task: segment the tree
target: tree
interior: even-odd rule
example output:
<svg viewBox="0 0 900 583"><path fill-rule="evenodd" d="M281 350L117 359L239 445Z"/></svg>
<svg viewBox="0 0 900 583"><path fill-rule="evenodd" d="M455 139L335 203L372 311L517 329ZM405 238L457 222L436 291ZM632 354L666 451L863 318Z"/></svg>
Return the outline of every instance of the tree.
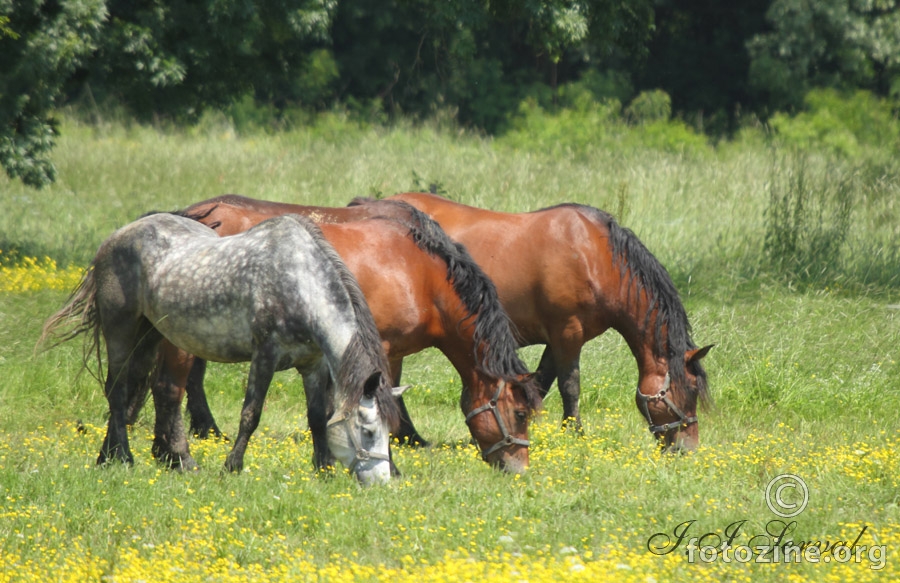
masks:
<svg viewBox="0 0 900 583"><path fill-rule="evenodd" d="M38 187L53 180L55 172L48 156L58 129L51 114L66 96L78 95L88 88L97 102L120 105L139 118L192 121L206 109L222 107L249 96L280 109L287 106L324 107L334 100L385 104L391 112L429 115L442 106L457 110L461 121L491 131L499 129L526 95L580 75L597 55L641 52L652 26L652 0L271 0L212 0L204 2L165 0L0 0L0 161L8 174Z"/></svg>
<svg viewBox="0 0 900 583"><path fill-rule="evenodd" d="M460 120L492 132L500 128L526 95L543 87L553 87L591 67L596 56L606 56L615 51L636 52L643 50L652 25L651 0L501 0L490 2L479 0L341 0L333 26L333 50L341 75L341 98L380 99L389 111L428 114L436 107L456 108Z"/></svg>
<svg viewBox="0 0 900 583"><path fill-rule="evenodd" d="M0 4L0 163L11 178L19 178L30 186L41 187L55 180L55 169L49 158L58 126L51 114L66 81L95 48L106 13L104 0L58 0L52 3L44 0L23 1L3 0Z"/></svg>
<svg viewBox="0 0 900 583"><path fill-rule="evenodd" d="M309 79L309 68L318 75L329 67L315 48L327 45L335 0L220 0L213 2L99 0L0 0L0 162L9 176L39 188L55 180L55 170L49 157L58 129L52 113L66 95L89 83L95 95L111 98L142 119L159 115L188 120L200 114L204 108L222 106L249 91L270 102L302 99L321 87L321 79Z"/></svg>
<svg viewBox="0 0 900 583"><path fill-rule="evenodd" d="M738 111L753 107L754 95L748 85L750 58L746 48L747 40L765 29L765 14L771 0L745 0L741 2L724 2L720 0L660 0L655 4L656 26L649 44L649 53L645 65L637 68L636 83L639 90L664 89L672 98L675 111L702 114L703 129L717 133L726 133L736 129Z"/></svg>
<svg viewBox="0 0 900 583"><path fill-rule="evenodd" d="M183 2L172 0L159 0L155 2L133 2L126 0L108 0L109 19L96 54L88 67L74 81L78 83L89 83L101 97L111 97L142 118L162 115L178 119L193 119L205 109L224 106L246 93L252 93L262 101L282 103L303 98L303 79L317 48L328 45L330 27L337 0L218 0L214 2Z"/></svg>
<svg viewBox="0 0 900 583"><path fill-rule="evenodd" d="M771 31L754 37L747 45L751 55L750 82L774 111L799 107L810 88L827 87L841 89L864 88L883 96L900 96L900 2L894 0L774 0L766 15Z"/></svg>

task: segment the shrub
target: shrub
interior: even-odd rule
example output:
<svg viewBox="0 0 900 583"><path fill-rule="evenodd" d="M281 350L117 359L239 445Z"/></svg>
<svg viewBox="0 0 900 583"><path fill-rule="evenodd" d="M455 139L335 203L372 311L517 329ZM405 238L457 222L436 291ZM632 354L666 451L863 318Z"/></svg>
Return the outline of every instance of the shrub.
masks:
<svg viewBox="0 0 900 583"><path fill-rule="evenodd" d="M677 154L696 154L707 151L709 147L706 137L696 132L682 121L669 119L670 99L663 91L644 92L631 103L624 117L620 102L614 99L599 101L583 86L567 87L562 92L569 105L553 110L541 106L536 99L527 99L520 105L517 116L511 122L512 130L497 141L502 144L516 148L545 152L553 152L562 149L576 153L584 153L592 148L613 150L646 148ZM636 121L632 126L625 122L625 118Z"/></svg>
<svg viewBox="0 0 900 583"><path fill-rule="evenodd" d="M657 89L657 90L641 92L629 105L625 110L625 117L632 123L641 125L668 121L671 116L671 99L667 93Z"/></svg>
<svg viewBox="0 0 900 583"><path fill-rule="evenodd" d="M848 237L857 188L856 172L846 170L839 164L825 163L823 169L812 171L808 156L788 157L787 162L774 165L769 185L769 203L764 213L765 224L764 257L775 271L789 280L808 283L828 281L843 272L841 264L843 250Z"/></svg>
<svg viewBox="0 0 900 583"><path fill-rule="evenodd" d="M892 110L890 102L876 97L866 91L857 91L851 94L843 94L832 89L818 89L807 94L804 101L806 110L794 116L778 112L768 122L775 131L775 139L777 143L801 150L823 150L850 159L896 153L900 144L900 125Z"/></svg>
<svg viewBox="0 0 900 583"><path fill-rule="evenodd" d="M498 139L498 143L518 149L551 152L569 150L582 153L593 147L608 144L619 118L620 104L616 101L597 102L587 93L581 93L573 107L561 109L554 113L546 110L538 104L535 99L527 99L520 104L518 115L513 118L510 131Z"/></svg>

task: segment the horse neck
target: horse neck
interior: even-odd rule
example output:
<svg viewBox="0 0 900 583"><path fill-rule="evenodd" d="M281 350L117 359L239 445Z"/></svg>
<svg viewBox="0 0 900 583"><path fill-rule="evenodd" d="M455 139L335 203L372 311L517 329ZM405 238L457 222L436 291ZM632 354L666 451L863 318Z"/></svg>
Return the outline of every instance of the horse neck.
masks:
<svg viewBox="0 0 900 583"><path fill-rule="evenodd" d="M470 390L472 396L483 396L487 398L493 395L500 378L493 378L483 370L478 364L481 359L485 349L484 342L478 343L482 346L476 346L470 335L461 334L458 339L454 338L452 342L442 341L439 348L445 355L459 374L464 388Z"/></svg>
<svg viewBox="0 0 900 583"><path fill-rule="evenodd" d="M664 374L668 367L668 357L659 347L657 341L657 308L650 309L650 295L645 289L637 287L637 282L630 279L627 269L619 281L619 296L611 327L621 335L630 349L637 363L640 380L649 374L660 373ZM667 327L663 325L659 333L662 346L667 345Z"/></svg>

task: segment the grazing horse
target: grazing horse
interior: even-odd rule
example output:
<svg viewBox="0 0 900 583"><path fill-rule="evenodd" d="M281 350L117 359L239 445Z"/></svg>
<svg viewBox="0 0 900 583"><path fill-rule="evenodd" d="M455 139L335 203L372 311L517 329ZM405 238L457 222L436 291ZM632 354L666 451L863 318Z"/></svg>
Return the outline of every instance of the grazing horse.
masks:
<svg viewBox="0 0 900 583"><path fill-rule="evenodd" d="M268 388L276 371L295 367L303 377L311 422L326 426L327 448L364 484L387 481L390 477L389 434L399 415L389 385L389 367L373 318L355 279L312 221L292 214L267 221L239 236L221 239L212 229L186 218L169 214L151 214L118 230L101 245L87 273L67 304L45 323L42 339L61 334L61 341L88 332L89 353L99 349L99 336L105 339L109 366L104 390L111 410L107 432L97 462L101 465L114 458L133 464L126 427L126 403L147 381L157 357L157 348L162 338L204 358L221 362L251 362L237 438L225 462L227 470L241 471L248 441L258 425ZM74 320L75 328L64 335L58 332ZM157 417L165 417L165 403L158 403ZM194 466L189 454L180 467ZM153 451L167 447L156 438Z"/></svg>
<svg viewBox="0 0 900 583"><path fill-rule="evenodd" d="M320 223L321 230L356 277L372 311L390 362L393 378L400 378L403 357L434 346L447 356L462 378L461 407L472 435L479 446L484 460L507 471L522 472L528 465L528 420L542 402L536 380L516 354L517 342L494 287L461 245L452 242L433 220L406 204L393 202L370 205L367 209L307 207L254 200L232 194L197 203L179 213L207 224L224 236L238 233L270 217L288 213L301 213L315 220L354 221L340 224ZM161 369L160 392L176 394L176 405L186 384L193 430L200 432L216 428L202 390L202 362L198 359L190 370L190 357L170 348ZM396 436L414 443L425 443L409 422ZM401 406L401 424L409 419L405 406Z"/></svg>
<svg viewBox="0 0 900 583"><path fill-rule="evenodd" d="M618 225L608 213L579 204L564 204L529 213L501 213L463 205L429 193L404 193L385 199L406 202L433 217L451 237L463 245L496 286L502 303L517 329L521 345L546 344L537 373L545 396L556 378L563 402L563 417L580 427L580 350L585 343L612 327L622 335L637 361L639 377L635 400L652 433L669 449L694 449L698 443L696 403L708 400L706 375L700 362L712 346L697 348L691 339L689 322L675 287L667 271L631 231ZM383 202L357 198L351 205L379 204Z"/></svg>

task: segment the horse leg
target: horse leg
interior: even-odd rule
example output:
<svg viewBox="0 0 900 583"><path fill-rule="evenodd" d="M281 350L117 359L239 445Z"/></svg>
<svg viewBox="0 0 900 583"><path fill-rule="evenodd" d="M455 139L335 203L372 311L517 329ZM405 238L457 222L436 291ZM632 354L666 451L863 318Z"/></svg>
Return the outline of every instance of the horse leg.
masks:
<svg viewBox="0 0 900 583"><path fill-rule="evenodd" d="M105 465L110 459L117 458L126 464L133 464L133 457L130 451L128 443L126 415L127 401L127 388L124 376L127 376L127 366L115 366L109 365L105 388L105 393L109 406L110 414L107 427L107 432L101 447L97 461L97 465Z"/></svg>
<svg viewBox="0 0 900 583"><path fill-rule="evenodd" d="M166 342L160 347L157 363L157 377L153 385L153 393L156 415L152 453L156 459L174 469L185 470L193 470L198 466L190 454L181 413L181 404L184 396L185 386L193 360L192 356Z"/></svg>
<svg viewBox="0 0 900 583"><path fill-rule="evenodd" d="M329 396L332 392L331 379L326 366L319 366L313 371L305 374L301 372L307 404L307 417L313 443L313 464L317 471L335 467L335 460L328 446L327 439L327 422L331 414Z"/></svg>
<svg viewBox="0 0 900 583"><path fill-rule="evenodd" d="M138 416L146 402L148 395L151 391L151 383L153 383L153 379L148 377L145 382L141 382L130 390L126 406L126 425L134 425L137 421Z"/></svg>
<svg viewBox="0 0 900 583"><path fill-rule="evenodd" d="M580 431L582 427L579 408L580 388L580 344L562 343L554 346L554 365L558 373L558 384L563 406L563 427L576 429Z"/></svg>
<svg viewBox="0 0 900 583"><path fill-rule="evenodd" d="M543 353L539 364L536 373L540 388L540 392L542 399L546 397L550 390L554 381L557 377L556 365L551 348L548 344Z"/></svg>
<svg viewBox="0 0 900 583"><path fill-rule="evenodd" d="M247 388L240 421L238 434L232 449L226 457L225 467L228 471L237 472L241 471L243 467L243 459L250 437L258 426L263 405L271 382L274 375L276 359L270 350L257 349L251 362Z"/></svg>
<svg viewBox="0 0 900 583"><path fill-rule="evenodd" d="M125 463L132 465L134 461L128 442L127 427L127 408L129 401L129 392L147 381L156 357L156 348L162 336L145 320L136 326L132 333L119 331L104 330L104 335L107 340L109 369L105 387L105 393L109 404L110 414L106 435L97 460L98 465L106 464L111 458L116 458ZM122 338L137 338L136 342L122 342L118 340Z"/></svg>
<svg viewBox="0 0 900 583"><path fill-rule="evenodd" d="M208 438L211 431L217 437L221 437L222 433L216 423L209 407L204 388L204 379L206 368L206 360L194 356L193 365L188 376L186 388L187 396L187 409L189 413L191 433L202 439Z"/></svg>
<svg viewBox="0 0 900 583"><path fill-rule="evenodd" d="M398 429L393 438L401 444L416 447L427 447L430 445L418 432L414 426L402 395L395 398L398 405L400 416L400 420ZM390 361L393 386L399 386L402 369L402 359Z"/></svg>

